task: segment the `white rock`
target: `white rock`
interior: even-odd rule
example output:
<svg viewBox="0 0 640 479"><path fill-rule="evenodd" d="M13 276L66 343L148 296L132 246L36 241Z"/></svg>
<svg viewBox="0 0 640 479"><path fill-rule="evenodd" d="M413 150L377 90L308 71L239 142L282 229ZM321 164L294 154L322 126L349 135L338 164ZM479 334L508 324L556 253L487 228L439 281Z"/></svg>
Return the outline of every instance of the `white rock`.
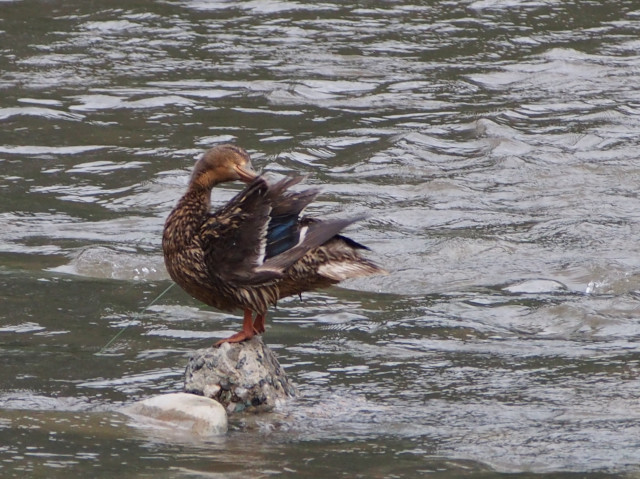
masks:
<svg viewBox="0 0 640 479"><path fill-rule="evenodd" d="M146 418L162 423L156 424L159 428L164 427L171 429L177 428L188 431L199 436L206 436L224 434L227 430L227 416L224 406L212 399L187 393L172 393L152 397L141 401L125 408L123 412L131 416Z"/></svg>
<svg viewBox="0 0 640 479"><path fill-rule="evenodd" d="M531 280L525 280L508 286L503 288L503 291L515 294L530 294L553 293L563 292L568 290L567 286L555 280L539 279L533 279Z"/></svg>

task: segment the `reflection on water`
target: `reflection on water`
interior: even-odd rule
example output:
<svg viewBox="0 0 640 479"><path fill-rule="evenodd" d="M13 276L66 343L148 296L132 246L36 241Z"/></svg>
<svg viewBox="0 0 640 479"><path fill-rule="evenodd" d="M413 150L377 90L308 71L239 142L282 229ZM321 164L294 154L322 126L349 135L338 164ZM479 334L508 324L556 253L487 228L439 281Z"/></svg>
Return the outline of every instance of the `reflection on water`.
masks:
<svg viewBox="0 0 640 479"><path fill-rule="evenodd" d="M376 477L494 477L500 473L599 476L637 472L639 338L638 161L639 100L637 89L639 13L628 3L559 5L554 3L477 1L423 5L395 2L357 4L264 1L72 2L47 6L25 0L3 3L0 19L0 225L0 350L4 363L0 401L0 476L9 477L87 476L236 477L358 475ZM184 188L194 159L209 145L231 141L248 148L257 166L275 174L301 173L324 191L310 214L369 214L349 231L393 274L357 280L339 288L284 300L271 315L267 339L305 395L270 415L235 417L229 435L201 443L152 432L118 414L120 406L153 394L180 390L187 354L237 329L238 318L203 307L176 288L148 307L169 285L159 248L163 220ZM241 185L227 185L214 193L214 203L229 199ZM104 352L97 354L123 327L125 333Z"/></svg>

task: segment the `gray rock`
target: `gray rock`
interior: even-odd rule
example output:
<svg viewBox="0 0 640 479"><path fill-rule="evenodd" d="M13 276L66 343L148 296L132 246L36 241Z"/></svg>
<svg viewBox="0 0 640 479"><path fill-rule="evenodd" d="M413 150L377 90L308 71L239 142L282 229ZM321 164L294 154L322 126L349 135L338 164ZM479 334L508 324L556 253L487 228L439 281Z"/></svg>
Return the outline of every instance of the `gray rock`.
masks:
<svg viewBox="0 0 640 479"><path fill-rule="evenodd" d="M289 380L274 354L263 342L258 335L250 340L234 344L224 343L220 347L197 350L191 355L185 373L185 391L218 400L230 412L238 412L246 409L254 411L270 411L281 401L298 396L298 390Z"/></svg>

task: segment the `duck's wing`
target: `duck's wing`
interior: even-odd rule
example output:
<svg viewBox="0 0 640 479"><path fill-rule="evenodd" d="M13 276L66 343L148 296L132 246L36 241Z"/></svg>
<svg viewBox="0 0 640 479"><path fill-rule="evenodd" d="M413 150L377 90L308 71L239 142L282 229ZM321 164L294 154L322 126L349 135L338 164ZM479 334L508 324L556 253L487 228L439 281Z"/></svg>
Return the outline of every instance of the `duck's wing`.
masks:
<svg viewBox="0 0 640 479"><path fill-rule="evenodd" d="M270 220L267 230L267 241L265 251L265 266L278 269L284 271L310 251L322 245L334 237L340 237L339 232L354 222L359 221L363 217L356 217L345 219L318 219L300 218L300 214L303 208L317 196L317 190L309 190L301 193L296 193L278 198L270 216ZM300 205L304 205L301 209Z"/></svg>
<svg viewBox="0 0 640 479"><path fill-rule="evenodd" d="M299 192L283 192L280 194L272 196L272 207L269 220L266 237L265 260L269 259L284 253L298 245L306 234L307 228L300 223L300 215L307 205L311 203L320 191L314 188ZM303 178L298 177L296 183Z"/></svg>
<svg viewBox="0 0 640 479"><path fill-rule="evenodd" d="M200 236L206 265L210 272L224 281L239 283L251 282L255 283L268 282L278 277L277 272L256 270L262 265L265 247L265 237L272 207L268 199L269 186L264 178L258 177L224 206L211 214L201 227Z"/></svg>
<svg viewBox="0 0 640 479"><path fill-rule="evenodd" d="M226 281L241 285L257 285L270 282L282 277L285 270L312 249L322 244L359 218L300 223L299 214L317 195L318 191L314 189L298 192L287 192L288 188L300 182L303 177L287 177L271 185L262 177L258 177L221 209L211 215L203 225L200 233L207 266L212 274Z"/></svg>

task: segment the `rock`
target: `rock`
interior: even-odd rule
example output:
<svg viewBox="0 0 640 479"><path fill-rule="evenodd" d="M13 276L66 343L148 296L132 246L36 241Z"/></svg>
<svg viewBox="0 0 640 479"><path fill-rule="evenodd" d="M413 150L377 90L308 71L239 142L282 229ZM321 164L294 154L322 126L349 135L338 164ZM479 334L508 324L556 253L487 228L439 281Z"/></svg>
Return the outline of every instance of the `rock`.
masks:
<svg viewBox="0 0 640 479"><path fill-rule="evenodd" d="M567 286L555 280L539 279L533 279L531 280L526 280L501 288L505 291L514 294L538 294L547 293L549 294L563 292L568 290Z"/></svg>
<svg viewBox="0 0 640 479"><path fill-rule="evenodd" d="M162 422L156 426L169 428L171 431L178 429L189 431L200 436L206 436L222 434L227 431L227 413L220 403L209 398L192 394L182 393L172 393L151 397L124 408L123 412L131 416L147 418Z"/></svg>
<svg viewBox="0 0 640 479"><path fill-rule="evenodd" d="M185 391L217 400L230 412L237 412L247 409L253 411L269 411L282 401L299 395L297 388L290 382L275 355L263 342L260 336L255 336L251 340L235 344L224 343L220 347L203 349L194 352L190 358L185 373Z"/></svg>

